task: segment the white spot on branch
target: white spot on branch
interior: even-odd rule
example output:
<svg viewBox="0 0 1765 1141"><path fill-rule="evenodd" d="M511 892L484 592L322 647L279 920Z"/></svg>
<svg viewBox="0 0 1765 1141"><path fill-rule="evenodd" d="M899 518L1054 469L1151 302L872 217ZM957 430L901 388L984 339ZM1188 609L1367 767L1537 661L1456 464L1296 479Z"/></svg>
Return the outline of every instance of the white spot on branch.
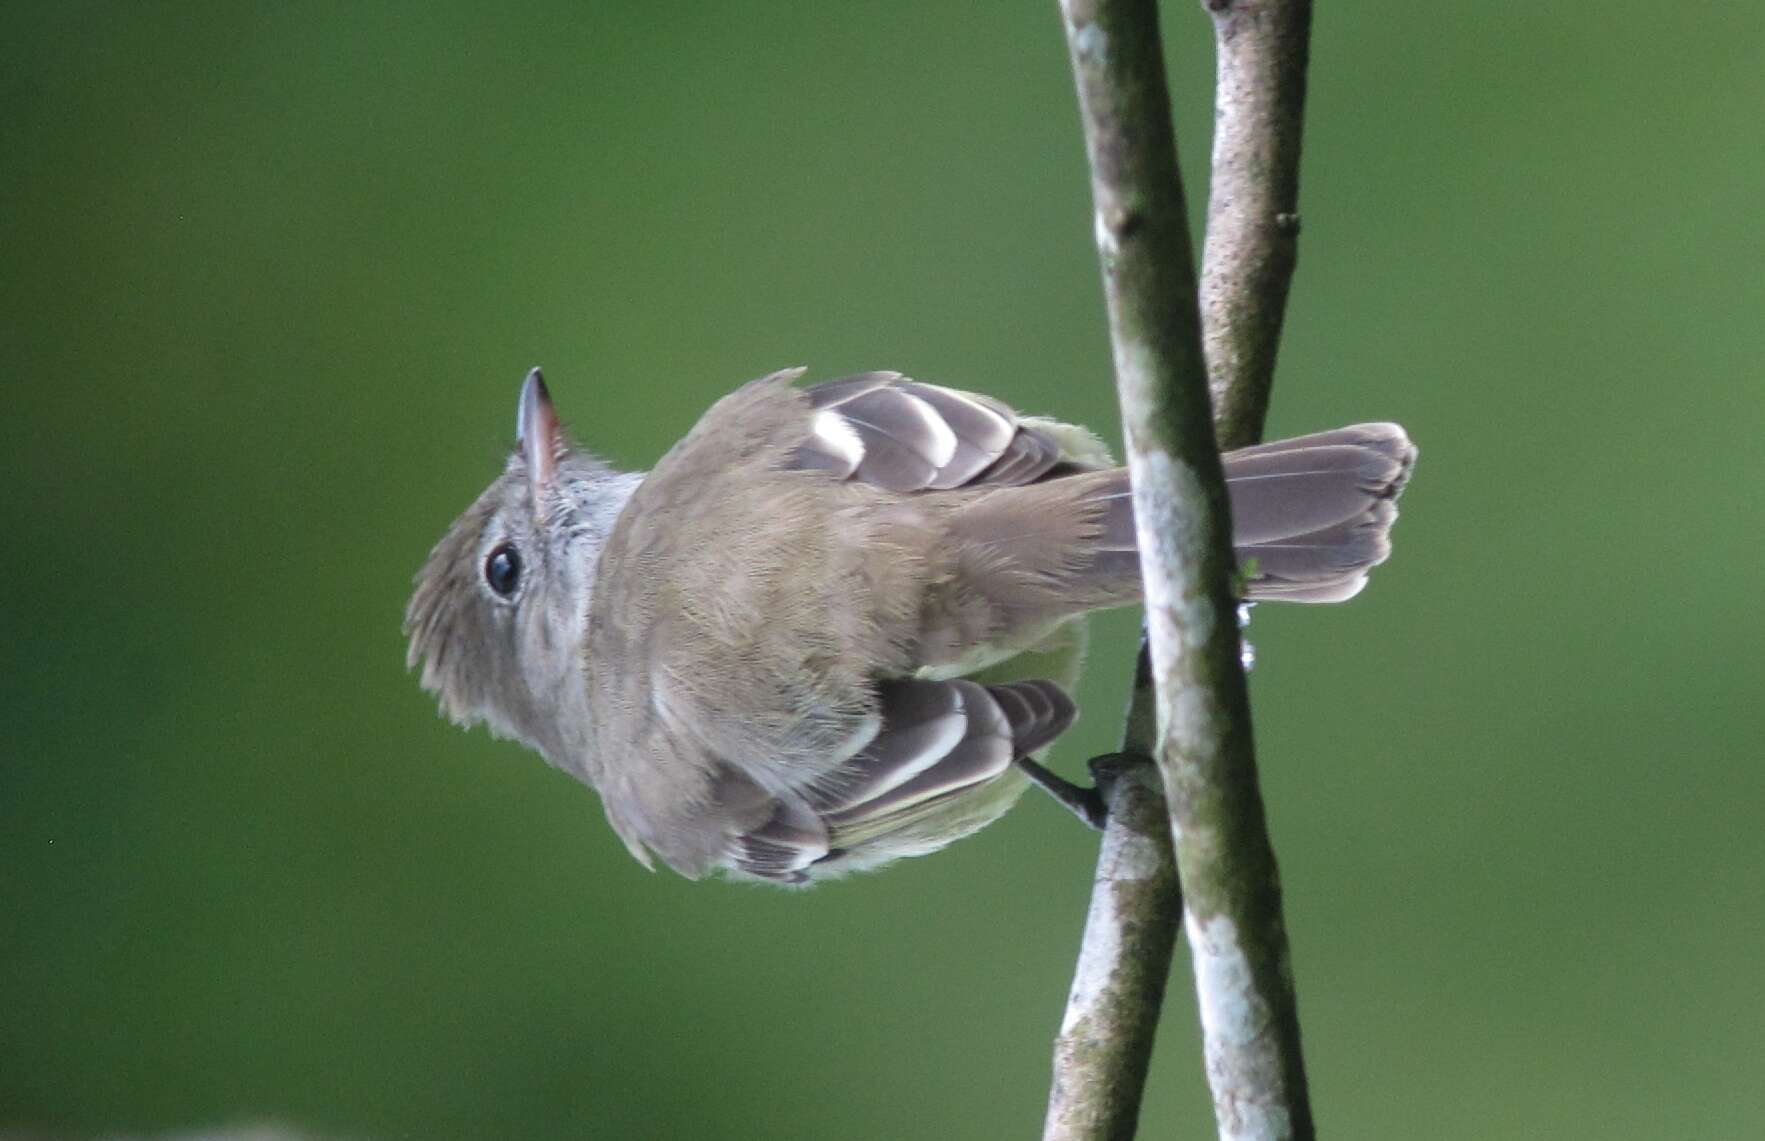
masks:
<svg viewBox="0 0 1765 1141"><path fill-rule="evenodd" d="M1107 35L1095 24L1087 24L1077 30L1073 38L1073 48L1079 57L1088 62L1101 60L1107 48Z"/></svg>
<svg viewBox="0 0 1765 1141"><path fill-rule="evenodd" d="M1257 991L1250 961L1243 950L1238 930L1227 916L1217 915L1202 921L1189 909L1185 910L1185 929L1191 947L1200 1016L1203 1026L1207 1069L1222 1141L1249 1141L1292 1136L1291 1120L1272 1055L1265 1069L1254 1062L1268 1052L1256 1047L1268 1032L1271 1021L1266 1005Z"/></svg>
<svg viewBox="0 0 1765 1141"><path fill-rule="evenodd" d="M1168 575L1199 572L1204 537L1199 520L1188 515L1181 505L1206 501L1200 478L1192 469L1159 450L1131 451L1137 539L1142 552L1152 552L1153 558L1141 558L1148 575L1145 584L1145 603L1149 622L1154 628L1153 646L1174 652L1177 646L1202 646L1212 635L1214 615L1201 584ZM1162 671L1171 663L1155 661L1155 666ZM1187 686L1178 698L1191 696Z"/></svg>

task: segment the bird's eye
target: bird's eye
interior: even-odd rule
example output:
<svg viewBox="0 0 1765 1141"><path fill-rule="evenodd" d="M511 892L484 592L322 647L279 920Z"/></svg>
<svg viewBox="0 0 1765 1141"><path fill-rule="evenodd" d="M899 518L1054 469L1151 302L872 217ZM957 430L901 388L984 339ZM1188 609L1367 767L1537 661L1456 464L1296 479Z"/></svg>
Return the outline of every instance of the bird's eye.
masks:
<svg viewBox="0 0 1765 1141"><path fill-rule="evenodd" d="M508 598L514 593L519 583L522 565L520 556L513 544L503 543L496 547L487 558L484 567L485 580L494 592Z"/></svg>

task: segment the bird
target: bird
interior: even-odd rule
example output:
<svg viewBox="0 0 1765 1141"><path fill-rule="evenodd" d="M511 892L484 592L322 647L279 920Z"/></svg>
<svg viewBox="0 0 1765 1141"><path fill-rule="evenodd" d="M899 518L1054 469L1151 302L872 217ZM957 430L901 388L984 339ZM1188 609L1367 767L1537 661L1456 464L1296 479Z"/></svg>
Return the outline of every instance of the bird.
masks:
<svg viewBox="0 0 1765 1141"><path fill-rule="evenodd" d="M878 371L802 385L803 368L776 371L726 394L647 472L619 472L569 437L538 367L521 385L515 442L502 471L447 530L418 571L404 620L408 662L449 719L519 741L597 791L608 822L638 862L696 879L712 875L798 887L938 850L1000 818L1028 786L1025 773L1078 716L1072 695L1088 612L1140 603L1142 592L1129 476L1092 431L1051 418L1022 415L997 398ZM1222 456L1244 599L1329 604L1353 597L1390 553L1390 531L1418 452L1397 423L1365 423L1230 451Z"/></svg>

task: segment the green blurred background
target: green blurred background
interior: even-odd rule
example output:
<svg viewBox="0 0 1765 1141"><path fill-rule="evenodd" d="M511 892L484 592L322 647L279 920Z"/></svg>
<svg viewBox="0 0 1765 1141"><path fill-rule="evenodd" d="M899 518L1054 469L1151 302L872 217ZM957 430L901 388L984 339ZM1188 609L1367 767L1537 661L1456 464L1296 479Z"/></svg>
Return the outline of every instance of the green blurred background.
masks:
<svg viewBox="0 0 1765 1141"><path fill-rule="evenodd" d="M0 448L5 596L0 619L0 1125L74 1138L270 1118L348 1138L996 1138L1034 1133L1090 880L1094 839L1041 800L941 855L803 894L644 874L604 825L592 794L513 745L451 729L404 671L399 621L410 577L430 544L501 463L523 370L541 362L576 433L619 464L645 465L734 383L799 362L819 377L889 366L1116 431L1085 172L1060 27L1053 4L388 6L9 4L0 45ZM1303 196L1305 236L1269 428L1284 435L1375 417L1405 421L1424 452L1390 563L1349 607L1258 611L1254 688L1266 795L1284 875L1316 1114L1331 1135L1364 1138L1757 1136L1765 1122L1765 840L1761 840L1761 549L1765 13L1744 4L1677 11L1637 4L1323 5L1315 29ZM1180 956L1145 1114L1146 1137L1210 1134L1186 958ZM1165 13L1184 158L1199 211L1210 122L1212 33L1196 6ZM1098 622L1083 721L1056 758L1069 772L1116 739L1136 619Z"/></svg>

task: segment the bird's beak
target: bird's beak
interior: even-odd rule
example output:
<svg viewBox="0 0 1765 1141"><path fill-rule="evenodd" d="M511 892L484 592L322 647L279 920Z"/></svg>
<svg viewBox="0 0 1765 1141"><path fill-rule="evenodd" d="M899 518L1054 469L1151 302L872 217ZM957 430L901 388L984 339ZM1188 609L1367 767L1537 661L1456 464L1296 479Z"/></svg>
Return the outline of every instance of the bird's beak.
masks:
<svg viewBox="0 0 1765 1141"><path fill-rule="evenodd" d="M540 369L536 366L528 373L520 395L517 419L517 437L526 463L530 484L537 507L543 490L550 484L563 443L560 425Z"/></svg>

